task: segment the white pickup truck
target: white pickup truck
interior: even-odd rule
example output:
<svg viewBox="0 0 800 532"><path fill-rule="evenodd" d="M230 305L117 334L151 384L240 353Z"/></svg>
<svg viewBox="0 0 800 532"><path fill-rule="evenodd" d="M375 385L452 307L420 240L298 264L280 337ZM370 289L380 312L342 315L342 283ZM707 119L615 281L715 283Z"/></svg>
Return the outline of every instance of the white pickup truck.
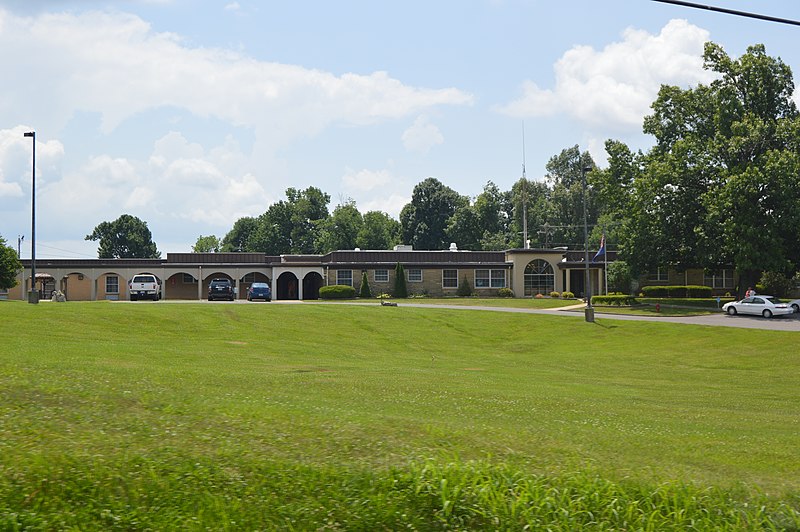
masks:
<svg viewBox="0 0 800 532"><path fill-rule="evenodd" d="M151 299L155 301L161 300L161 288L156 277L151 274L138 274L133 277L128 286L130 299L132 301L136 301L139 299Z"/></svg>

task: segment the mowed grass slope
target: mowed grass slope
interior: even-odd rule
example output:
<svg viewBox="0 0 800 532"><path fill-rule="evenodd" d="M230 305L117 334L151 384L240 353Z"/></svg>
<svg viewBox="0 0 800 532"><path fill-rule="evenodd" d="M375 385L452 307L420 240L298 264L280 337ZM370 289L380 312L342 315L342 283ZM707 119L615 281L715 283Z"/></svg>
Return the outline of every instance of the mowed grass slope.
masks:
<svg viewBox="0 0 800 532"><path fill-rule="evenodd" d="M669 485L663 497L681 509L714 492L722 503L718 523L800 523L796 513L800 483L800 394L796 335L788 333L604 320L591 325L578 318L462 310L347 305L83 303L29 305L6 301L0 305L0 516L0 528L61 528L83 523L85 528L159 528L170 522L177 528L290 528L343 527L475 528L482 522L537 523L530 489L552 498L552 523L610 528L646 526L648 509L632 493L652 494ZM556 511L576 498L547 495L554 485L559 494L576 492L581 500L600 493L594 512L582 509L573 523ZM632 515L598 520L598 515L627 498L633 501ZM487 510L489 503L463 499L470 485L504 510ZM767 510L731 505L759 500ZM660 524L683 522L679 512ZM542 480L546 487L518 488Z"/></svg>

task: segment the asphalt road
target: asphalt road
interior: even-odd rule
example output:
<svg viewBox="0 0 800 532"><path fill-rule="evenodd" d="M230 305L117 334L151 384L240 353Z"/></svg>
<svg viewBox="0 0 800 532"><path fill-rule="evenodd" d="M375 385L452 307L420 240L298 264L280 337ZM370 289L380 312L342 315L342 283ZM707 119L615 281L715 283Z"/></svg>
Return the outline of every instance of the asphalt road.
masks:
<svg viewBox="0 0 800 532"><path fill-rule="evenodd" d="M800 332L800 314L772 318L768 319L756 316L730 316L724 313L702 315L696 316L681 316L677 317L612 314L604 314L600 312L595 312L595 322L600 323L607 320L646 321L656 321L686 324L711 326L732 327ZM583 306L565 307L557 309L542 309L500 308L496 307L428 304L399 302L397 306L408 306L426 308L445 308L461 310L475 310L505 312L538 314L561 315L567 317L584 319Z"/></svg>
<svg viewBox="0 0 800 532"><path fill-rule="evenodd" d="M617 320L628 321L652 321L722 327L734 327L756 329L800 332L800 314L772 318L768 319L756 316L730 316L721 312L714 314L691 316L654 316L611 314L606 314L596 311L594 320L599 324L605 321ZM475 305L462 305L428 304L412 302L398 301L397 307L444 308L456 310L473 310L516 313L557 315L575 319L584 319L583 305L550 309L507 308ZM315 304L315 301L294 301L250 302L244 299L240 299L233 302L209 302L205 300L200 301L210 304L262 304L266 305L281 304ZM345 304L375 306L380 306L379 302L358 302L346 303L342 302L337 304ZM158 303L197 303L198 301L162 301Z"/></svg>

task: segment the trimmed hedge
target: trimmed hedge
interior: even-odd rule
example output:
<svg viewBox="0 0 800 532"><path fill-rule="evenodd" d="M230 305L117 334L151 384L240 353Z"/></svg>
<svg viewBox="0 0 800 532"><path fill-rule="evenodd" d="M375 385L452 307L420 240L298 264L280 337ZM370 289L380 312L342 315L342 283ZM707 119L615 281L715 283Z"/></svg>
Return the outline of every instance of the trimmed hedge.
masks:
<svg viewBox="0 0 800 532"><path fill-rule="evenodd" d="M712 287L693 285L682 285L668 286L654 285L642 287L640 291L644 297L651 298L708 298L712 297Z"/></svg>
<svg viewBox="0 0 800 532"><path fill-rule="evenodd" d="M632 306L637 304L637 301L635 297L631 295L612 295L604 296L602 295L592 296L592 302L594 305L623 306Z"/></svg>
<svg viewBox="0 0 800 532"><path fill-rule="evenodd" d="M350 299L355 297L355 287L344 285L331 285L322 287L319 290L319 299Z"/></svg>

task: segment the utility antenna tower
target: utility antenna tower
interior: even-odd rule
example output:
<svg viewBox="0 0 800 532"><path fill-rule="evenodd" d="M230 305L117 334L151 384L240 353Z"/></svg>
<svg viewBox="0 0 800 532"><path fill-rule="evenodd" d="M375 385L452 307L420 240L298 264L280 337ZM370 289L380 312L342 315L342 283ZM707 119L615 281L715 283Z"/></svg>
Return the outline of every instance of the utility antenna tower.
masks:
<svg viewBox="0 0 800 532"><path fill-rule="evenodd" d="M529 246L527 216L527 184L525 162L525 135L524 122L523 120L522 131L522 193L523 215L523 248L528 250Z"/></svg>

